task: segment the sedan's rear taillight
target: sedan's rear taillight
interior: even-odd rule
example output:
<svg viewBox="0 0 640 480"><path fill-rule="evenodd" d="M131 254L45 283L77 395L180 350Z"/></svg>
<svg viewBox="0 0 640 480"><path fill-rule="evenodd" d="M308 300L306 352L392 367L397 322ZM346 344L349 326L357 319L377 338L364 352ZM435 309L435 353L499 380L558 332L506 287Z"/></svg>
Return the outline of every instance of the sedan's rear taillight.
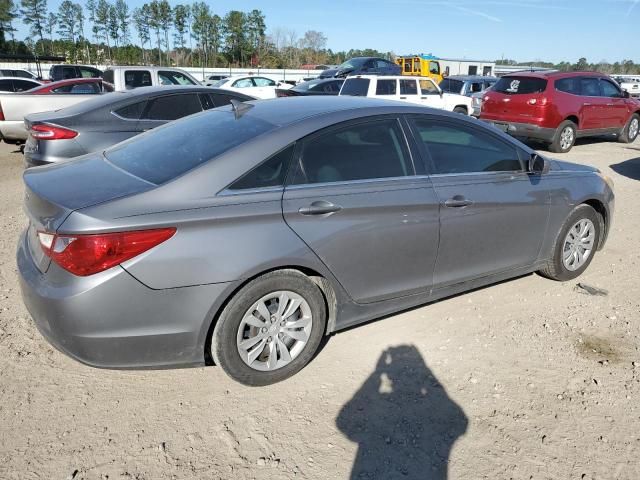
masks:
<svg viewBox="0 0 640 480"><path fill-rule="evenodd" d="M76 131L58 126L47 124L35 124L30 127L29 132L32 137L39 140L47 140L70 139L74 138L79 134Z"/></svg>
<svg viewBox="0 0 640 480"><path fill-rule="evenodd" d="M175 227L158 229L98 234L78 235L54 234L43 232L38 232L38 236L43 252L64 269L78 276L88 276L108 269L135 257L172 237L176 231Z"/></svg>
<svg viewBox="0 0 640 480"><path fill-rule="evenodd" d="M0 105L0 121L5 121L5 117L3 112L1 104Z"/></svg>

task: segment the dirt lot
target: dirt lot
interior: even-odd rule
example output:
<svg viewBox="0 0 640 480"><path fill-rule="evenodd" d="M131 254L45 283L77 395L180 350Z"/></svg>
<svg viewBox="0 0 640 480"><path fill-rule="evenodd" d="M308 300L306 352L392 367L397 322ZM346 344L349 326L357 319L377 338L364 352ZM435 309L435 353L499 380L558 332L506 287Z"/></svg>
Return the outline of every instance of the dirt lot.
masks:
<svg viewBox="0 0 640 480"><path fill-rule="evenodd" d="M3 143L0 148L0 479L290 479L402 478L439 479L640 479L640 190L640 140L631 145L594 141L581 143L563 158L596 166L614 178L617 197L616 219L606 250L598 254L582 279L562 284L531 275L460 296L334 335L315 360L293 379L268 388L250 389L231 382L219 368L154 371L105 371L83 366L53 350L37 332L20 298L14 256L17 238L25 220L22 210L21 155ZM577 282L605 291L585 292Z"/></svg>

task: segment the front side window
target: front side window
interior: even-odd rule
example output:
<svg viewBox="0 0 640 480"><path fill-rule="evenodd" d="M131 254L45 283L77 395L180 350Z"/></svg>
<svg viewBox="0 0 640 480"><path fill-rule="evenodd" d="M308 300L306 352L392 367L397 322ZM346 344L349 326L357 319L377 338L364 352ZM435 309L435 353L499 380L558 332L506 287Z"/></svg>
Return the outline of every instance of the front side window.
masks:
<svg viewBox="0 0 640 480"><path fill-rule="evenodd" d="M602 96L606 97L615 98L621 98L622 94L618 87L611 82L602 78L600 81Z"/></svg>
<svg viewBox="0 0 640 480"><path fill-rule="evenodd" d="M150 100L150 104L144 116L145 119L152 120L160 120L167 121L174 120L202 111L202 107L199 99L196 94L180 94L178 95L169 95L160 97Z"/></svg>
<svg viewBox="0 0 640 480"><path fill-rule="evenodd" d="M390 80L386 80L378 79L376 89L376 95L396 95L396 85L397 81L394 79Z"/></svg>
<svg viewBox="0 0 640 480"><path fill-rule="evenodd" d="M486 133L460 125L444 124L432 120L412 119L412 125L432 160L434 174L458 174L484 172L505 172L522 171L522 166L515 148L501 141Z"/></svg>
<svg viewBox="0 0 640 480"><path fill-rule="evenodd" d="M340 92L340 95L361 96L367 96L370 82L370 80L365 78L346 79Z"/></svg>
<svg viewBox="0 0 640 480"><path fill-rule="evenodd" d="M80 75L83 78L96 78L100 76L100 72L96 70L92 69L89 69L85 67L79 67Z"/></svg>
<svg viewBox="0 0 640 480"><path fill-rule="evenodd" d="M422 95L428 95L439 94L439 90L435 84L434 83L434 82L428 79L422 79L418 81L420 82L419 83Z"/></svg>
<svg viewBox="0 0 640 480"><path fill-rule="evenodd" d="M438 75L440 74L440 67L438 62L432 62L434 61L430 62L429 70L431 74Z"/></svg>
<svg viewBox="0 0 640 480"><path fill-rule="evenodd" d="M418 93L416 80L412 79L408 80L399 80L400 84L400 95L417 95Z"/></svg>
<svg viewBox="0 0 640 480"><path fill-rule="evenodd" d="M402 132L396 119L371 121L336 129L306 141L292 183L297 184L308 184L338 182L408 176L413 174Z"/></svg>
<svg viewBox="0 0 640 480"><path fill-rule="evenodd" d="M283 186L290 162L294 149L294 144L280 151L233 183L228 189L235 190L256 189Z"/></svg>
<svg viewBox="0 0 640 480"><path fill-rule="evenodd" d="M276 86L276 82L270 79L262 77L254 77L253 80L256 86L259 87L269 87Z"/></svg>
<svg viewBox="0 0 640 480"><path fill-rule="evenodd" d="M76 71L74 67L63 67L62 72L62 78L64 79L68 79L77 78L77 76Z"/></svg>
<svg viewBox="0 0 640 480"><path fill-rule="evenodd" d="M161 85L195 85L194 81L184 74L180 72L172 71L159 71L158 74Z"/></svg>

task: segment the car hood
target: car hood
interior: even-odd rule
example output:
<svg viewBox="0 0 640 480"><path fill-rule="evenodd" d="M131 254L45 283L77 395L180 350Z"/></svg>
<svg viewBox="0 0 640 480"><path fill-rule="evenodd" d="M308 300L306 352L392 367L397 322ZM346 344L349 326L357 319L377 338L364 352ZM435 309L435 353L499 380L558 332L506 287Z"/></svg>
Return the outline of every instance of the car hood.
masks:
<svg viewBox="0 0 640 480"><path fill-rule="evenodd" d="M551 164L552 170L557 170L577 172L587 172L600 173L600 170L596 168L591 166L564 161L555 159L549 159Z"/></svg>

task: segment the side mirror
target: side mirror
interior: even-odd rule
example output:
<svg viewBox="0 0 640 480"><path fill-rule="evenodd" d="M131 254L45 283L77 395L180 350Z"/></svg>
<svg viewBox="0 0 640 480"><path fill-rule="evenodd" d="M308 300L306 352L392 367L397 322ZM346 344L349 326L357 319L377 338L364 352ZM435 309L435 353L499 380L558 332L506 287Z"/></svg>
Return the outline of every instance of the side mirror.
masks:
<svg viewBox="0 0 640 480"><path fill-rule="evenodd" d="M622 94L623 98L630 98L630 95L628 91L627 90L623 90Z"/></svg>
<svg viewBox="0 0 640 480"><path fill-rule="evenodd" d="M531 153L528 163L528 172L536 174L546 174L549 170L549 163L547 159L541 156L536 153Z"/></svg>

